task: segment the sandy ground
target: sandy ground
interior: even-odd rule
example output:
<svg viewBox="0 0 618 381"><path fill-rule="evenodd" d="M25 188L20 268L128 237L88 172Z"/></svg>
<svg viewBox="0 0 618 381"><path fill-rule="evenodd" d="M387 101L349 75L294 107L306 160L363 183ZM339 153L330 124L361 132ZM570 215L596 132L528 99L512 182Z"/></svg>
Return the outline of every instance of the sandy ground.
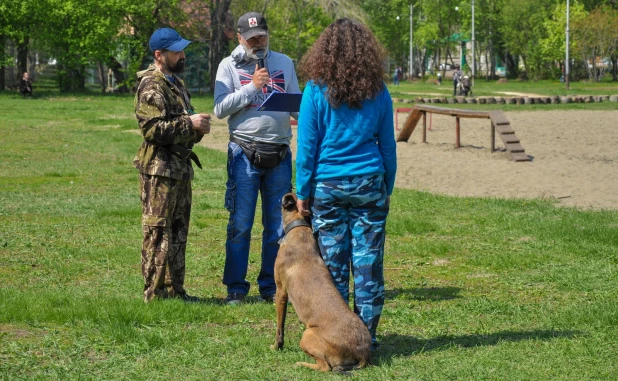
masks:
<svg viewBox="0 0 618 381"><path fill-rule="evenodd" d="M427 144L422 143L422 121L407 142L397 143L398 167L396 187L408 188L449 195L507 198L546 198L556 200L557 205L579 207L589 209L618 209L618 125L618 111L547 111L542 112L513 112L505 113L527 153L534 159L530 162L514 162L510 160L499 137L496 141L497 152L490 153L490 121L483 119L461 119L461 149L455 149L455 119L447 116L434 115L431 119L431 130L427 131ZM227 146L228 133L225 121L214 119L211 134L204 138L201 144L207 147L225 151ZM406 114L400 114L398 128L402 127L406 118ZM291 147L295 152L295 141Z"/></svg>

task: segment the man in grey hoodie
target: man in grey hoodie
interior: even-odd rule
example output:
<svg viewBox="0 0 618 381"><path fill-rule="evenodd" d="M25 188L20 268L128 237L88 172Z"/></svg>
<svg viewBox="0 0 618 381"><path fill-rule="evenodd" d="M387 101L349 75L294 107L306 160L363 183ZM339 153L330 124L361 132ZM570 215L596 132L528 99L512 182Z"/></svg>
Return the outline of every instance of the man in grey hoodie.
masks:
<svg viewBox="0 0 618 381"><path fill-rule="evenodd" d="M283 231L281 211L281 199L291 188L292 166L289 146L292 136L290 116L297 118L297 113L281 112L266 112L256 110L272 92L300 93L297 79L292 60L286 55L269 50L269 39L267 21L260 13L248 12L238 19L238 34L239 46L219 64L216 79L214 113L219 118L227 118L230 136L227 165L228 179L226 186L225 206L229 213L226 244L226 259L222 283L227 286L227 304L241 304L249 290L250 284L246 279L251 236L257 202L258 193L261 193L263 233L262 237L261 266L257 281L261 298L272 302L276 289L274 278L274 265Z"/></svg>

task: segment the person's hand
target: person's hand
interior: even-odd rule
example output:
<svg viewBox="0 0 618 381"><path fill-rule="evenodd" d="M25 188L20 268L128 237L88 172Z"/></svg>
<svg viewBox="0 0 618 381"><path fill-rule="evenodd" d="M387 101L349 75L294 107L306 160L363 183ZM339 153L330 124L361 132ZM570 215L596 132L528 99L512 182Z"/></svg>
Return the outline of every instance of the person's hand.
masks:
<svg viewBox="0 0 618 381"><path fill-rule="evenodd" d="M304 199L306 200L297 200L297 207L302 216L310 216L311 214L310 210L309 209L309 199Z"/></svg>
<svg viewBox="0 0 618 381"><path fill-rule="evenodd" d="M255 70L252 81L254 85L257 89L261 89L262 88L269 83L269 74L266 68L259 69L257 63L255 69Z"/></svg>
<svg viewBox="0 0 618 381"><path fill-rule="evenodd" d="M194 114L190 116L192 123L192 127L198 134L203 135L210 133L210 120L211 118L209 114Z"/></svg>

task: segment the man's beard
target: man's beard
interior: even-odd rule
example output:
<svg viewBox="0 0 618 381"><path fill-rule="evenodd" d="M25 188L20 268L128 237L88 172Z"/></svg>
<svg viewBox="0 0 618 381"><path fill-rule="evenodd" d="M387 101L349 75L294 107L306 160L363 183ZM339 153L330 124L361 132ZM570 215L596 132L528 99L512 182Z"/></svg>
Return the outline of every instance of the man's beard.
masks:
<svg viewBox="0 0 618 381"><path fill-rule="evenodd" d="M173 65L168 65L168 70L172 73L177 74L181 73L184 69L185 63L185 59L180 59Z"/></svg>
<svg viewBox="0 0 618 381"><path fill-rule="evenodd" d="M259 48L250 48L244 44L240 44L243 46L245 53L246 58L254 60L258 60L257 54L253 53L253 50L261 50L263 51L265 56L267 55L269 48L269 44L263 47Z"/></svg>

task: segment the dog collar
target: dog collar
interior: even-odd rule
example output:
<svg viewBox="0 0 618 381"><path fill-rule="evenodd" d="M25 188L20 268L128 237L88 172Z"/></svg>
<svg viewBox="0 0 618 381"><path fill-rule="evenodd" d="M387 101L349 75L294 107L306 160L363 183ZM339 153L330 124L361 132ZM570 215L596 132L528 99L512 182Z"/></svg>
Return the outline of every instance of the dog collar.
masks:
<svg viewBox="0 0 618 381"><path fill-rule="evenodd" d="M289 223L284 227L284 231L285 235L286 235L294 228L302 226L311 227L311 224L309 223L303 218L304 219L296 219Z"/></svg>

